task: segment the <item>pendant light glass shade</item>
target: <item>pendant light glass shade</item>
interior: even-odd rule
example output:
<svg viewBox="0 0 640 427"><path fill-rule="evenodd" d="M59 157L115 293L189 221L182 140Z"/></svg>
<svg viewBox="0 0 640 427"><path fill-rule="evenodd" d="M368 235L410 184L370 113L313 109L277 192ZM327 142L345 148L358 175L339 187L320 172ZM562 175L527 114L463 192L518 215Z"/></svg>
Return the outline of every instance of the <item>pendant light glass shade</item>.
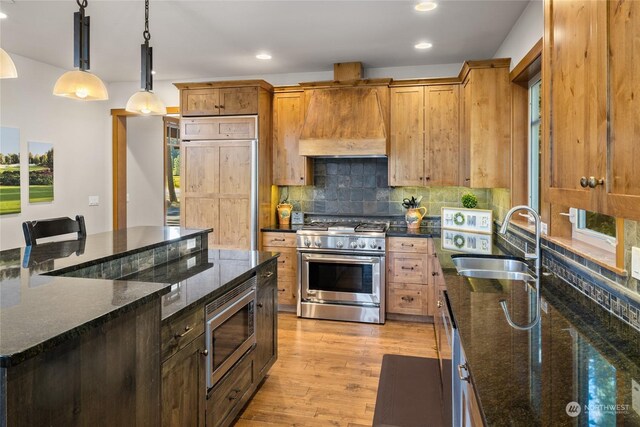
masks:
<svg viewBox="0 0 640 427"><path fill-rule="evenodd" d="M4 49L0 48L0 79L11 78L17 78L18 76L16 68L14 62L8 54Z"/></svg>
<svg viewBox="0 0 640 427"><path fill-rule="evenodd" d="M166 115L167 111L164 103L160 100L156 94L145 90L143 90L136 93L130 97L126 105L126 111L146 115Z"/></svg>
<svg viewBox="0 0 640 427"><path fill-rule="evenodd" d="M108 100L108 93L106 87L100 78L86 71L75 70L73 71L68 71L59 78L56 83L53 90L53 94L59 96L79 100L91 101Z"/></svg>

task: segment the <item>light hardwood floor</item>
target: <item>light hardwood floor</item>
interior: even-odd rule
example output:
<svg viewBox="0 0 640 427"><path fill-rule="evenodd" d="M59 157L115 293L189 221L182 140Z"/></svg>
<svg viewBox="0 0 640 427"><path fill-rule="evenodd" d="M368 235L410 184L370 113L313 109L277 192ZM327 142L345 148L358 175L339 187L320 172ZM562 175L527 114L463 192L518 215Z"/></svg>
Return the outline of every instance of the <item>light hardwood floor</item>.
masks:
<svg viewBox="0 0 640 427"><path fill-rule="evenodd" d="M340 426L350 427L371 426L372 422L381 363L384 354L400 354L436 358L434 329L432 324L389 321L384 325L376 325L319 320L301 319L290 313L279 313L279 335L278 360L260 389L246 408L237 423L236 427L265 426Z"/></svg>

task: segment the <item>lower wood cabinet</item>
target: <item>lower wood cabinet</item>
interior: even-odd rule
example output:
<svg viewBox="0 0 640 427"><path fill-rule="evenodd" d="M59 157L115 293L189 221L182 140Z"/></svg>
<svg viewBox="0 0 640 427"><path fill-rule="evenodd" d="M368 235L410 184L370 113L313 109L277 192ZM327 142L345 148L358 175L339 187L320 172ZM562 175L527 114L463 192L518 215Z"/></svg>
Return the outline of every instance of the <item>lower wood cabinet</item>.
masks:
<svg viewBox="0 0 640 427"><path fill-rule="evenodd" d="M435 256L431 239L407 237L392 237L387 239L387 268L386 289L387 313L424 316L433 316L435 308L435 289L432 260Z"/></svg>
<svg viewBox="0 0 640 427"><path fill-rule="evenodd" d="M162 426L204 426L205 416L206 376L205 337L203 333L162 363Z"/></svg>
<svg viewBox="0 0 640 427"><path fill-rule="evenodd" d="M218 427L231 425L236 417L242 409L244 405L251 397L252 387L254 383L254 361L255 351L250 351L238 361L224 377L212 388L207 400L207 406L206 427Z"/></svg>
<svg viewBox="0 0 640 427"><path fill-rule="evenodd" d="M259 283L258 281L256 316L256 341L254 371L254 377L261 379L273 365L277 358L277 305L278 297L276 267L275 262L271 262L258 272Z"/></svg>
<svg viewBox="0 0 640 427"><path fill-rule="evenodd" d="M263 232L263 246L262 250L281 253L277 261L278 280L277 285L278 298L277 298L279 306L292 307L297 304L297 276L298 272L297 263L296 233L282 232Z"/></svg>

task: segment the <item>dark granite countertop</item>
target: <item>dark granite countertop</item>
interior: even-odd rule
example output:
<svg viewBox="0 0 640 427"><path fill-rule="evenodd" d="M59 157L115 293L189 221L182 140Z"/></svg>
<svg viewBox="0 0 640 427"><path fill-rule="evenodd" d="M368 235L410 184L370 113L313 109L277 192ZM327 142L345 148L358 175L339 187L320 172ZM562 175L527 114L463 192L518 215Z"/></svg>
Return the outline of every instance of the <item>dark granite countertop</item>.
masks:
<svg viewBox="0 0 640 427"><path fill-rule="evenodd" d="M457 275L450 256L455 253L442 247L451 247L444 239L435 238L434 243L442 267L448 295L479 401L488 426L607 425L640 426L640 409L632 406L632 388L640 389L640 334L628 325L609 314L594 302L555 276L542 276L541 281L542 309L541 320L531 331L520 331L509 327L499 303L502 298L507 300L510 313L514 321L521 324L528 322L535 303L534 292L529 292L523 281L471 279ZM583 409L577 420L566 415L566 406L571 402L578 402ZM494 242L487 252L497 254L504 253ZM601 405L620 405L617 411Z"/></svg>
<svg viewBox="0 0 640 427"><path fill-rule="evenodd" d="M5 367L16 364L64 341L80 335L83 331L99 325L156 298L170 290L166 283L135 283L131 281L77 278L54 276L47 273L72 270L80 265L84 266L105 261L128 254L153 248L167 243L207 233L209 230L189 230L172 227L137 227L129 229L90 235L82 242L62 242L45 244L30 248L17 248L0 252L0 366Z"/></svg>
<svg viewBox="0 0 640 427"><path fill-rule="evenodd" d="M264 227L260 230L263 232L285 232L294 233L302 229L303 225L304 224L288 224L284 225L276 224L277 225L273 225L266 227Z"/></svg>
<svg viewBox="0 0 640 427"><path fill-rule="evenodd" d="M130 275L127 279L139 282L158 282L171 284L169 293L162 297L162 318L164 322L183 311L215 299L252 276L256 268L277 257L276 253L267 252L224 250L210 249L193 254L154 268Z"/></svg>
<svg viewBox="0 0 640 427"><path fill-rule="evenodd" d="M405 237L426 238L430 238L435 237L440 235L440 228L422 227L414 229L410 229L405 226L395 226L391 225L386 233L386 237Z"/></svg>

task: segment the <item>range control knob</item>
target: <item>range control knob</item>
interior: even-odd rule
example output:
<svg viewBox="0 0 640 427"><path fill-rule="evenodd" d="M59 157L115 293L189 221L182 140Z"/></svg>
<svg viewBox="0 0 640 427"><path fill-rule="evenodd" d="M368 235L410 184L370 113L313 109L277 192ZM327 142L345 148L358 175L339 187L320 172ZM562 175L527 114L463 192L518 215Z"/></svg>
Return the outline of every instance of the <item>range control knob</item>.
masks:
<svg viewBox="0 0 640 427"><path fill-rule="evenodd" d="M360 241L359 240L358 245L361 248L365 248L366 244L366 242L364 241Z"/></svg>
<svg viewBox="0 0 640 427"><path fill-rule="evenodd" d="M316 239L314 243L316 247L321 247L322 242L321 241L320 239Z"/></svg>
<svg viewBox="0 0 640 427"><path fill-rule="evenodd" d="M304 244L306 247L310 247L311 243L311 240L309 238L305 238L304 240Z"/></svg>
<svg viewBox="0 0 640 427"><path fill-rule="evenodd" d="M343 246L343 242L340 240L339 239L336 243L336 247L338 248L342 248Z"/></svg>
<svg viewBox="0 0 640 427"><path fill-rule="evenodd" d="M371 241L369 246L370 246L371 249L375 249L377 245L377 243L374 239L373 241Z"/></svg>
<svg viewBox="0 0 640 427"><path fill-rule="evenodd" d="M350 247L354 249L357 248L357 243L356 241L352 241L351 243L350 241Z"/></svg>

